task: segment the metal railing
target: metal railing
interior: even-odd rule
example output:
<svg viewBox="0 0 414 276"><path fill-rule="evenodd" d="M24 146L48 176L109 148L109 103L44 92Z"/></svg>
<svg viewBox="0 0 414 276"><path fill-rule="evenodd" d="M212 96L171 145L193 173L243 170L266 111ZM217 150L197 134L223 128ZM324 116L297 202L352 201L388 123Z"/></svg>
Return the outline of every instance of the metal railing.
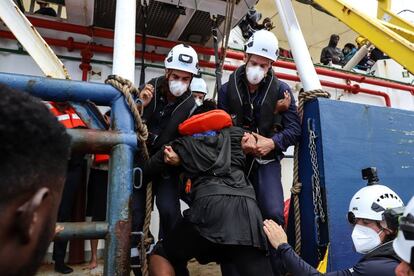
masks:
<svg viewBox="0 0 414 276"><path fill-rule="evenodd" d="M0 73L0 82L19 90L27 92L44 100L80 102L91 101L98 105L111 107L111 131L84 129L71 129L67 131L72 136L72 149L88 153L111 153L109 172L108 203L106 222L93 222L63 223L65 228L56 238L61 239L83 238L88 239L105 238L105 254L104 275L129 275L131 219L130 202L133 186L133 158L138 146L132 117L122 95L110 85L68 80L53 79L41 77L12 74ZM93 121L97 119L91 117L86 119Z"/></svg>

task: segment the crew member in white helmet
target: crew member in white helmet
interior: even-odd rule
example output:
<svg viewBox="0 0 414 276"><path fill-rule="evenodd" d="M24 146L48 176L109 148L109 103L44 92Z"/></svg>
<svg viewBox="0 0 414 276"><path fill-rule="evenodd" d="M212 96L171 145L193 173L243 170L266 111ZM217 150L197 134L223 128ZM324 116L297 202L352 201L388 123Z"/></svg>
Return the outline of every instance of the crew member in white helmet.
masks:
<svg viewBox="0 0 414 276"><path fill-rule="evenodd" d="M325 273L328 276L369 276L373 275L390 276L394 276L394 271L400 262L393 249L393 241L397 233L389 228L382 216L385 210L405 206L398 195L386 186L377 184L365 187L359 190L353 197L349 205L348 220L353 227L353 231L351 237L356 251L365 255L353 267L345 270ZM314 268L301 259L287 242L286 234L280 226L271 220L265 220L264 225L264 230L272 246L277 249L286 268L286 270L294 275L323 275Z"/></svg>
<svg viewBox="0 0 414 276"><path fill-rule="evenodd" d="M190 84L194 75L198 75L198 57L196 52L191 46L180 44L172 48L165 59L165 74L151 80L141 88L140 94L137 103L138 107L144 106L143 119L148 127L149 135L147 142L150 155L156 152L169 142L179 137L178 125L187 119L195 109L195 102L190 89ZM132 201L133 231L142 231L144 222L145 212L146 184L151 180L153 184L155 198L160 217L160 222L159 239L164 238L182 218L179 200L179 173L175 170L164 170L149 180L144 174L144 182L141 189L137 190L134 189ZM138 237L133 235L131 251L132 263L136 264L138 253L137 247ZM138 165L142 167L142 160L138 160ZM134 274L139 275L139 271L134 269Z"/></svg>
<svg viewBox="0 0 414 276"><path fill-rule="evenodd" d="M195 100L197 106L201 106L202 105L207 93L208 93L207 86L206 82L200 77L194 77L191 83L190 88L192 92L192 94Z"/></svg>
<svg viewBox="0 0 414 276"><path fill-rule="evenodd" d="M399 229L397 238L393 241L393 247L397 255L401 259L401 263L396 267L395 272L395 276L414 276L414 196L410 201L405 209L403 216L399 220Z"/></svg>
<svg viewBox="0 0 414 276"><path fill-rule="evenodd" d="M229 81L222 86L218 95L218 108L224 110L232 116L235 126L242 127L248 132L252 132L257 142L256 148L249 153L246 165L247 176L252 183L256 193L256 198L264 219L271 219L280 224L284 225L284 198L281 180L281 166L280 162L289 146L295 145L301 134L300 122L292 92L288 84L277 79L271 65L277 60L279 52L278 41L274 34L266 30L259 30L252 35L246 45L245 56L245 64L236 69L229 77ZM236 275L230 272L227 265L222 265L223 276ZM278 266L276 258L271 263L276 275Z"/></svg>

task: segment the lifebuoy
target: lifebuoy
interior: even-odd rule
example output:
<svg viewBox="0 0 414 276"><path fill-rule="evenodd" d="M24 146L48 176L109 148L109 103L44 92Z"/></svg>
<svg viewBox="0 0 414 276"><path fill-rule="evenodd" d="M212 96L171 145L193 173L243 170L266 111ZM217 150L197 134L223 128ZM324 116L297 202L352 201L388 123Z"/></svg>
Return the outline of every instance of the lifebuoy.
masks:
<svg viewBox="0 0 414 276"><path fill-rule="evenodd" d="M232 122L231 118L229 114L222 110L213 110L193 116L181 123L178 128L181 135L192 135L198 133L202 133L208 131L218 131L224 128L232 126Z"/></svg>

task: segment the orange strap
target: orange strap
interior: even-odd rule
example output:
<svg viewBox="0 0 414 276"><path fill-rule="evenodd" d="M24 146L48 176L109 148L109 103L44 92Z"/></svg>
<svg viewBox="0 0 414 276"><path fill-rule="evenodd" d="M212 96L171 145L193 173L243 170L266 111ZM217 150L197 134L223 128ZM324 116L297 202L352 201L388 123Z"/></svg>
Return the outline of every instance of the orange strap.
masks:
<svg viewBox="0 0 414 276"><path fill-rule="evenodd" d="M191 191L192 183L190 178L188 178L186 182L185 191L186 194L189 194Z"/></svg>
<svg viewBox="0 0 414 276"><path fill-rule="evenodd" d="M192 116L179 125L179 133L182 135L192 135L198 133L202 133L208 131L218 131L224 128L232 126L232 122L231 118L229 114L222 110L212 110L207 112Z"/></svg>

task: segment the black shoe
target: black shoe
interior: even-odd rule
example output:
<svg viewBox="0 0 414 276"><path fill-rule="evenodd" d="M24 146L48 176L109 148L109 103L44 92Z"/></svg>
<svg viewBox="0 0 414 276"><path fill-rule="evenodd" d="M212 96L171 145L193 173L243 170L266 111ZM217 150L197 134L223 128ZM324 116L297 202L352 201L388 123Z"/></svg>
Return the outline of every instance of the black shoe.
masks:
<svg viewBox="0 0 414 276"><path fill-rule="evenodd" d="M73 272L73 269L70 267L64 264L59 264L55 263L54 270L57 272L64 274L68 274Z"/></svg>

